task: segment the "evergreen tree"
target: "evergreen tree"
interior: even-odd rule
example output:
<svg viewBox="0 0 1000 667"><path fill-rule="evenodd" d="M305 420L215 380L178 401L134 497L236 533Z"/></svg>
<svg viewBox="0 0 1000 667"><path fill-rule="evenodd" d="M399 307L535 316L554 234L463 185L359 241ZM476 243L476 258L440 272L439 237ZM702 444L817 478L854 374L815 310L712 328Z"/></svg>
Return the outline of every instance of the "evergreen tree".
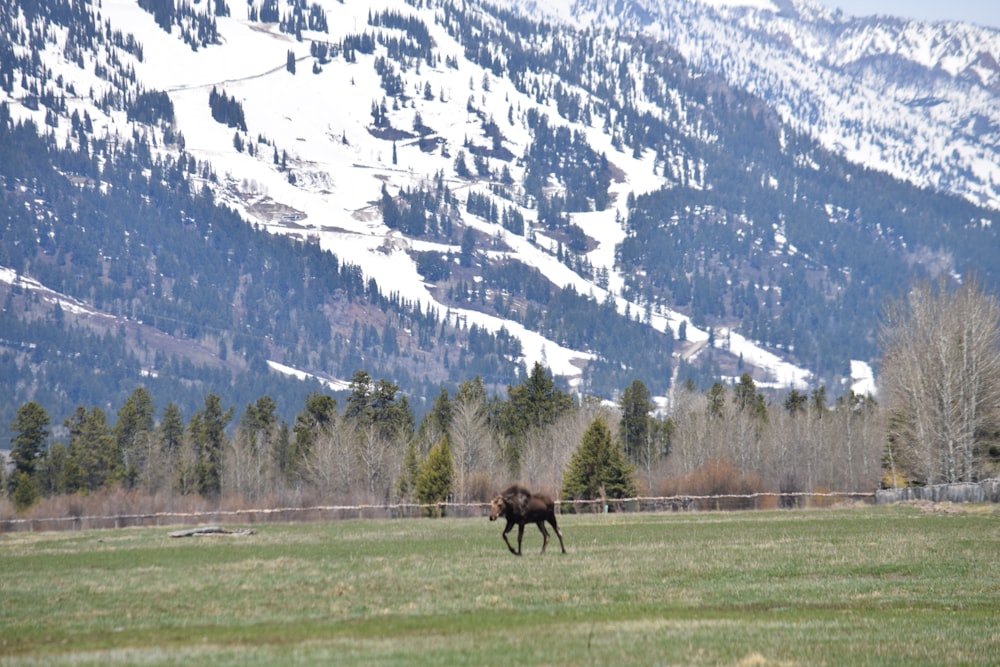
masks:
<svg viewBox="0 0 1000 667"><path fill-rule="evenodd" d="M282 464L276 448L278 420L276 402L269 396L265 395L247 406L240 419L236 440L232 449L236 458L234 462L237 486L236 491L253 496L259 496L266 492L268 485L274 481L273 470Z"/></svg>
<svg viewBox="0 0 1000 667"><path fill-rule="evenodd" d="M602 417L598 417L593 420L584 433L581 443L570 459L565 475L562 496L565 500L584 499L589 500L606 497L613 498L623 498L635 496L636 490L633 474L634 468L627 462L620 444L613 440L610 430Z"/></svg>
<svg viewBox="0 0 1000 667"><path fill-rule="evenodd" d="M286 477L291 479L301 475L305 472L305 465L312 454L317 438L333 427L336 422L337 414L337 406L336 399L328 395L313 392L306 398L305 407L297 416L293 429L294 439L286 470Z"/></svg>
<svg viewBox="0 0 1000 667"><path fill-rule="evenodd" d="M475 235L472 227L466 227L461 240L459 260L460 264L463 268L467 268L472 267L473 263L475 244Z"/></svg>
<svg viewBox="0 0 1000 667"><path fill-rule="evenodd" d="M175 403L171 402L165 408L155 434L156 446L156 466L148 470L147 475L150 479L151 489L164 491L173 490L178 480L182 461L181 453L185 443L184 434L184 422L180 410Z"/></svg>
<svg viewBox="0 0 1000 667"><path fill-rule="evenodd" d="M32 401L21 406L17 412L16 417L10 428L14 434L11 439L12 447L10 457L14 465L14 474L13 481L17 482L17 476L23 473L30 477L35 474L36 465L44 450L46 440L49 435L50 418L42 406L36 402Z"/></svg>
<svg viewBox="0 0 1000 667"><path fill-rule="evenodd" d="M447 436L443 436L431 449L426 460L422 466L416 481L416 493L418 501L422 504L429 505L446 501L451 494L454 475L454 468L453 459ZM425 509L426 514L439 517L443 512L437 507Z"/></svg>
<svg viewBox="0 0 1000 667"><path fill-rule="evenodd" d="M125 472L121 455L111 430L107 423L106 415L99 407L93 407L89 412L81 405L64 424L70 433L67 491L95 491L107 485L112 485L122 481Z"/></svg>
<svg viewBox="0 0 1000 667"><path fill-rule="evenodd" d="M197 491L206 498L218 498L222 490L222 456L226 438L225 431L226 425L232 420L233 408L223 412L221 405L221 398L211 392L205 399L205 406L192 419L192 435L197 463Z"/></svg>
<svg viewBox="0 0 1000 667"><path fill-rule="evenodd" d="M466 161L465 151L459 151L455 160L455 173L461 178L467 178L471 175Z"/></svg>
<svg viewBox="0 0 1000 667"><path fill-rule="evenodd" d="M382 435L390 437L413 430L413 416L405 396L399 395L399 386L384 379L373 382L371 376L362 370L355 373L350 384L351 392L347 400L345 416L354 419L359 428L373 426Z"/></svg>
<svg viewBox="0 0 1000 667"><path fill-rule="evenodd" d="M149 455L150 436L154 426L154 410L152 398L143 387L136 388L118 412L118 419L113 431L117 448L121 454L125 471L126 484L134 487L145 470Z"/></svg>
<svg viewBox="0 0 1000 667"><path fill-rule="evenodd" d="M522 437L529 428L553 424L557 418L573 407L573 400L571 396L557 387L550 371L539 362L535 362L529 375L521 385L514 386L508 385L508 400L504 407L504 426L509 436Z"/></svg>
<svg viewBox="0 0 1000 667"><path fill-rule="evenodd" d="M391 229L399 228L401 216L399 209L395 201L389 193L385 184L383 183L381 191L381 208L384 224Z"/></svg>
<svg viewBox="0 0 1000 667"><path fill-rule="evenodd" d="M11 496L14 506L17 511L22 511L28 508L37 502L40 496L40 492L34 478L25 472L19 472L14 474L13 487L13 491Z"/></svg>
<svg viewBox="0 0 1000 667"><path fill-rule="evenodd" d="M752 377L747 373L743 373L740 377L739 381L734 390L733 401L736 405L739 411L759 417L766 418L766 405L764 396L757 392L756 386Z"/></svg>
<svg viewBox="0 0 1000 667"><path fill-rule="evenodd" d="M784 407L789 413L793 415L804 412L807 407L808 397L804 394L793 388L789 393L784 403Z"/></svg>
<svg viewBox="0 0 1000 667"><path fill-rule="evenodd" d="M417 481L420 475L421 469L419 458L415 442L412 439L407 445L398 482L398 489L400 496L405 502L413 499L416 493Z"/></svg>
<svg viewBox="0 0 1000 667"><path fill-rule="evenodd" d="M434 442L443 434L448 432L451 426L454 407L446 388L441 387L439 394L430 410L421 422L418 434L422 442Z"/></svg>
<svg viewBox="0 0 1000 667"><path fill-rule="evenodd" d="M164 410L161 423L159 429L162 448L167 450L176 452L183 445L184 430L183 419L179 408L172 402L168 404Z"/></svg>
<svg viewBox="0 0 1000 667"><path fill-rule="evenodd" d="M621 414L618 431L620 441L623 445L625 453L629 460L641 466L646 463L647 445L651 439L651 413L654 406L650 399L650 394L644 383L637 379L630 384L623 393L619 403Z"/></svg>

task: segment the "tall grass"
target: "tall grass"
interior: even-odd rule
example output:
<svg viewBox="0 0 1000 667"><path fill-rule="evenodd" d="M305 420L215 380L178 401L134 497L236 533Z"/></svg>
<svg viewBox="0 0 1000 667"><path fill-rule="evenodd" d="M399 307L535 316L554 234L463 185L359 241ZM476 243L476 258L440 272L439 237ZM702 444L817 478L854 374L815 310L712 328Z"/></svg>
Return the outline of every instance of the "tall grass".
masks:
<svg viewBox="0 0 1000 667"><path fill-rule="evenodd" d="M645 515L576 515L559 517L570 553L538 555L542 536L531 526L525 536L525 557L511 556L499 536L502 527L482 519L355 520L329 523L257 526L254 536L171 539L167 528L71 533L17 533L0 535L0 664L211 664L506 665L513 664L622 665L684 664L691 665L997 664L1000 660L1000 516L991 510L930 515L908 507L867 507L847 510Z"/></svg>

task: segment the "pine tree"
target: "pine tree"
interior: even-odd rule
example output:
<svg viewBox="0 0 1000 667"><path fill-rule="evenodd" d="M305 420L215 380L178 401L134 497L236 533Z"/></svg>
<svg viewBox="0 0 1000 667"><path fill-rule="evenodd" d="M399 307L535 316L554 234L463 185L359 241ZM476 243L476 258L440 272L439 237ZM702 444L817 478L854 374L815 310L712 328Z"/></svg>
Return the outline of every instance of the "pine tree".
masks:
<svg viewBox="0 0 1000 667"><path fill-rule="evenodd" d="M398 480L398 490L401 498L405 501L412 500L415 494L418 479L420 475L421 468L415 442L411 440L408 444L404 456L401 473Z"/></svg>
<svg viewBox="0 0 1000 667"><path fill-rule="evenodd" d="M286 472L287 477L291 479L304 473L307 462L312 455L317 439L329 431L336 422L337 401L331 396L314 392L307 397L303 411L298 414L293 428L294 436Z"/></svg>
<svg viewBox="0 0 1000 667"><path fill-rule="evenodd" d="M149 453L148 449L149 439L154 426L154 409L151 395L143 388L139 386L129 397L118 412L118 419L114 429L116 445L122 457L125 468L126 481L129 486L134 486L145 471Z"/></svg>
<svg viewBox="0 0 1000 667"><path fill-rule="evenodd" d="M30 476L35 473L36 465L42 453L49 434L49 416L41 405L35 402L30 402L21 406L17 412L16 417L10 428L15 435L11 438L12 449L9 456L14 464L14 482L21 472Z"/></svg>
<svg viewBox="0 0 1000 667"><path fill-rule="evenodd" d="M200 494L208 498L218 498L222 489L222 457L225 440L225 429L233 415L233 407L223 413L220 396L209 394L205 400L205 406L192 420L192 434L197 461L197 487Z"/></svg>
<svg viewBox="0 0 1000 667"><path fill-rule="evenodd" d="M66 420L65 424L70 434L67 491L95 491L104 486L116 484L122 481L125 471L121 455L106 419L106 415L99 407L93 407L89 412L81 406L76 409L72 418Z"/></svg>
<svg viewBox="0 0 1000 667"><path fill-rule="evenodd" d="M454 468L453 459L447 436L442 436L441 440L432 447L416 481L416 492L418 501L422 504L432 505L446 501L451 494L454 477ZM438 506L424 510L430 516L440 516L444 513Z"/></svg>
<svg viewBox="0 0 1000 667"><path fill-rule="evenodd" d="M35 481L31 476L24 472L15 473L13 491L11 495L12 500L17 511L22 511L28 508L37 502L40 496L39 490Z"/></svg>
<svg viewBox="0 0 1000 667"><path fill-rule="evenodd" d="M521 385L514 386L508 385L508 400L502 408L500 417L503 430L515 443L520 443L531 428L546 426L552 424L562 415L573 407L573 397L558 388L550 372L540 362L535 362L531 372Z"/></svg>
<svg viewBox="0 0 1000 667"><path fill-rule="evenodd" d="M571 458L566 471L562 492L562 498L567 500L582 499L590 500L603 497L616 498L624 498L634 496L636 492L633 476L634 468L627 462L620 443L613 440L610 430L602 417L597 417L590 424L584 434L580 445Z"/></svg>
<svg viewBox="0 0 1000 667"><path fill-rule="evenodd" d="M645 464L645 454L648 453L647 445L651 437L651 418L650 414L653 408L649 392L644 383L637 379L630 384L623 393L619 403L621 410L621 417L618 431L626 456L633 462L639 465Z"/></svg>

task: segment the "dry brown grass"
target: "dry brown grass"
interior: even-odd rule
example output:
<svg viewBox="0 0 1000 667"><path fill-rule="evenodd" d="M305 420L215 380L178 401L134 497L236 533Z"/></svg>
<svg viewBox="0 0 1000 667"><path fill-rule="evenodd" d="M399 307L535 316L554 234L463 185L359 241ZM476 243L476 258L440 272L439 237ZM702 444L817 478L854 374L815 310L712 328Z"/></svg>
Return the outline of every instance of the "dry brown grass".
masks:
<svg viewBox="0 0 1000 667"><path fill-rule="evenodd" d="M738 468L733 460L726 458L716 458L708 461L696 469L681 477L668 478L659 487L660 495L722 496L745 495L757 494L764 490L764 485L759 475L753 472L745 473ZM717 498L712 501L712 506L704 509L729 510L759 508L761 499L755 498Z"/></svg>

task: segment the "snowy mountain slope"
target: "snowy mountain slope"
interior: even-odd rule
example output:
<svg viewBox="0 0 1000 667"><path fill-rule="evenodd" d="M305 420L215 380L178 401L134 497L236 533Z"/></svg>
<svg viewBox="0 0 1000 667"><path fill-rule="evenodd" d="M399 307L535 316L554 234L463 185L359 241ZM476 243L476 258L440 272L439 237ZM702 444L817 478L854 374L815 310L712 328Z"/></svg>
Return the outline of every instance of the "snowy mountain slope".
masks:
<svg viewBox="0 0 1000 667"><path fill-rule="evenodd" d="M920 271L960 273L996 245L983 212L899 187L845 166L805 139L763 102L771 95L751 96L692 64L705 57L691 35L723 30L740 40L742 23L779 15L768 2L691 4L625 10L642 26L661 10L686 27L668 31L669 43L619 29L559 29L485 5L392 1L357 3L256 0L225 15L224 3L177 4L163 0L108 0L99 4L66 0L51 6L6 1L0 7L15 12L14 75L0 74L4 101L14 119L29 119L69 150L138 144L185 165L195 191L204 186L251 225L325 249L358 268L384 295L457 328L477 328L517 338L519 350L507 359L523 368L539 361L583 391L612 397L628 374L643 373L659 392L690 376L704 382L751 372L759 383L778 388L848 380L873 359L873 314L883 296ZM331 295L322 301L321 339L358 347L332 362L327 349L309 349L248 317L247 284L263 279L251 272L234 279L232 324L213 319L214 331L199 342L250 356L240 337L258 327L268 369L343 382L369 357L360 340L385 341L398 323L363 315L379 306ZM965 235L958 241L927 230L927 215L906 214L908 201L928 203ZM780 57L769 85L793 87L812 70L806 59ZM93 13L101 34L87 43L77 23L55 16L69 6ZM49 262L50 245L64 233L58 222L38 229L39 257L17 263ZM607 6L592 3L590 15L566 2L564 16L601 24ZM625 344L601 335L632 326L653 336ZM451 351L441 342L421 352L439 357L436 378L447 368ZM288 27L299 9L323 16L322 25ZM97 272L106 283L116 261L108 249ZM860 247L863 264L883 264L888 277L852 262ZM150 100L170 110L144 115L141 100ZM233 108L221 114L209 103L218 94ZM22 200L36 196L27 180L15 191ZM67 170L67 178L86 184L95 177ZM397 219L417 210L419 229ZM673 47L674 42L692 50L687 62ZM142 316L114 304L123 320ZM398 338L418 338L405 323ZM508 214L524 220L524 228L505 222ZM532 286L537 275L544 280L543 296ZM172 19L156 9L176 8Z"/></svg>
<svg viewBox="0 0 1000 667"><path fill-rule="evenodd" d="M530 107L553 113L499 78L464 59L462 47L434 21L434 12L393 1L352 5L324 2L330 32L305 32L300 42L274 25L250 21L242 17L215 17L220 42L193 49L157 25L153 15L126 0L102 2L100 15L113 29L132 36L143 46L143 60L131 58L127 68L135 71L135 90L166 90L174 107L174 130L183 135L186 152L207 163L220 175L219 197L242 212L246 219L275 233L305 237L362 266L366 274L377 278L382 289L446 314L452 320L513 333L520 339L527 364L542 360L557 374L574 378L593 353L569 349L518 324L480 312L440 304L415 269L407 249L457 250L403 237L382 225L376 205L383 185L391 192L432 181L437 172L451 172L450 161L441 154L455 155L469 139L482 137L482 120L468 110L474 105L489 110L515 109L520 120ZM419 17L430 30L438 53L457 62L457 67L421 65L407 77L410 105L388 112L394 128L411 128L418 115L441 149L422 151L415 135L390 142L371 133L371 106L386 97L368 56L354 64L320 67L310 74L312 42L336 43L367 28L368 15L386 10ZM498 239L505 254L541 271L558 287L569 285L602 301L609 293L556 260L556 242L539 234L534 243L473 216L462 215L466 224ZM239 100L245 112L248 140L263 136L287 157L287 171L277 170L269 150L259 147L255 156L234 149L234 131L213 119L205 99L214 87ZM609 137L592 126L581 128L597 150L609 152L623 177L611 188L614 198L651 191L663 185L663 179L653 175L650 160L632 158L612 148ZM573 216L595 243L586 258L609 272L609 290L622 284L614 265L614 245L623 235L613 209ZM762 372L761 380L783 385L803 383L809 374L746 342L738 351ZM77 90L99 90L108 84L91 75L95 62L81 68L66 62L58 48L43 53L47 65ZM104 113L83 96L68 100L68 113L85 111L94 117L97 133L126 136L136 128L123 112ZM504 147L516 156L525 153L531 139L523 120L504 126ZM676 329L687 317L667 311L651 319L652 327ZM14 115L33 117L41 127L45 112L14 104ZM485 190L486 183L451 180L456 191ZM689 325L686 338L693 344L704 343L708 334ZM292 75L286 67L290 52L301 70ZM641 310L617 297L619 312ZM55 130L69 135L69 124L62 121ZM521 177L516 163L509 164L515 180ZM14 90L14 101L25 92Z"/></svg>
<svg viewBox="0 0 1000 667"><path fill-rule="evenodd" d="M961 23L925 23L884 17L857 19L805 1L682 0L668 4L641 0L622 4L591 0L539 3L511 2L578 25L631 26L672 44L696 67L721 74L732 84L762 97L795 127L819 139L823 145L853 161L919 185L953 193L997 210L1000 204L1000 31Z"/></svg>

